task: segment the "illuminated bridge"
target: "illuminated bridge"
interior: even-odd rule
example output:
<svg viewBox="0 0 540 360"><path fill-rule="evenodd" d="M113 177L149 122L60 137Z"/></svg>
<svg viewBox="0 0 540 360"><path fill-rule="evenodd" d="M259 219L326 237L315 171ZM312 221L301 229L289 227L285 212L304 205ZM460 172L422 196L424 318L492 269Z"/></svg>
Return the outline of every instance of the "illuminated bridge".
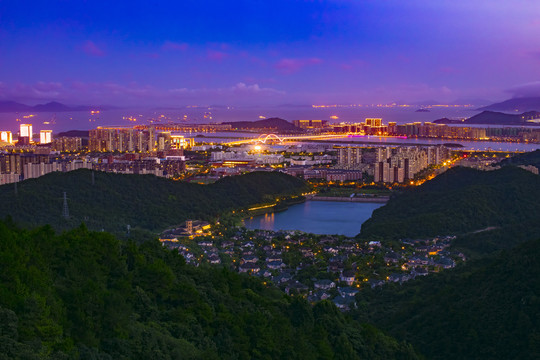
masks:
<svg viewBox="0 0 540 360"><path fill-rule="evenodd" d="M281 135L279 136L275 134L262 134L255 138L245 139L224 143L224 145L230 145L228 146L236 145L251 144L255 144L260 143L265 144L268 142L277 142L281 143L293 141L310 140L323 140L335 138L342 138L347 136L347 134L317 135Z"/></svg>

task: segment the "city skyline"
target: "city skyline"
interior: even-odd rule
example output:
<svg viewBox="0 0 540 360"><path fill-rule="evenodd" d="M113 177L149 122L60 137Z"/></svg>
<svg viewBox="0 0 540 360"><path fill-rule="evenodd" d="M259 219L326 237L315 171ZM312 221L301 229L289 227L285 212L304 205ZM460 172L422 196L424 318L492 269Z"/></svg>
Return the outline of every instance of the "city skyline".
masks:
<svg viewBox="0 0 540 360"><path fill-rule="evenodd" d="M445 101L481 99L496 101L512 97L540 95L540 41L536 35L540 29L540 6L530 1L420 1L312 1L168 3L149 4L121 1L110 4L98 1L83 3L37 1L0 4L0 101L11 100L32 104L54 101L70 104L138 106L181 106L191 104L273 105L284 104L418 102L428 100Z"/></svg>

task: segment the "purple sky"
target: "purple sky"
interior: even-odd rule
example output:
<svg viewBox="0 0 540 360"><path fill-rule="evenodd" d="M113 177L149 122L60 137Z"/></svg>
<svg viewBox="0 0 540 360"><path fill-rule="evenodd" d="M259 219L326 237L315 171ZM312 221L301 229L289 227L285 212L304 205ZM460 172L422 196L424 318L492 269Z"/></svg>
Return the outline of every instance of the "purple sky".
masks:
<svg viewBox="0 0 540 360"><path fill-rule="evenodd" d="M215 1L192 0L174 1L50 1L0 1L0 100L13 100L31 104L54 100L70 104L157 105L177 106L199 104L248 105L336 103L411 102L433 99L440 101L477 98L500 100L515 96L540 95L540 2L536 0L361 0L311 1L277 0Z"/></svg>

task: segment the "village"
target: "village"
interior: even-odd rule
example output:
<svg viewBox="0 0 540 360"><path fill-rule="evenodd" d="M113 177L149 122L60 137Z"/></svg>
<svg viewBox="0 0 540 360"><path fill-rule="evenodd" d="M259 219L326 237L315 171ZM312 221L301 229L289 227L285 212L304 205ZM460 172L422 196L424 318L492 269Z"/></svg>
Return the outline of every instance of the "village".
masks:
<svg viewBox="0 0 540 360"><path fill-rule="evenodd" d="M349 310L356 307L355 295L364 288L373 288L390 283L398 284L445 269L453 268L458 263L466 260L464 255L448 249L455 236L440 236L427 239L404 239L386 246L380 241L359 242L355 239L341 235L319 235L295 231L249 230L243 227L227 230L223 229L212 232L207 224L199 224L191 230L207 236L162 236L160 240L166 247L177 250L185 259L187 263L196 266L224 266L239 272L260 277L266 285L271 283L283 290L288 295L304 297L312 303L327 299L331 300L341 310Z"/></svg>

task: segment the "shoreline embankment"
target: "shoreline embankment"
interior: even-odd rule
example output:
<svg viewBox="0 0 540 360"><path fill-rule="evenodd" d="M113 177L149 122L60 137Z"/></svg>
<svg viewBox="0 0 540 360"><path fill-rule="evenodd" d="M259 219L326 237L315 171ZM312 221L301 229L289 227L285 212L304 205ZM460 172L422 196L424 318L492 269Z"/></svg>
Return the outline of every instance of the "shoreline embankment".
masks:
<svg viewBox="0 0 540 360"><path fill-rule="evenodd" d="M385 203L389 201L389 196L367 197L334 197L316 196L307 196L305 200L318 201L327 201L350 202L354 202L375 203Z"/></svg>

